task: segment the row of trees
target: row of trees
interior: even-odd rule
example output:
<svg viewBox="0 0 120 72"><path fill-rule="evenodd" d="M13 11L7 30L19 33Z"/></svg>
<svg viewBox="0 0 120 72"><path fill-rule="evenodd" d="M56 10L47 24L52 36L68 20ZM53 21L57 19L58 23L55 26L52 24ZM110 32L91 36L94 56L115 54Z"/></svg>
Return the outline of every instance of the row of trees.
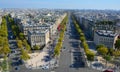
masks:
<svg viewBox="0 0 120 72"><path fill-rule="evenodd" d="M8 40L8 33L7 26L6 17L2 17L2 22L0 26L0 54L4 54L2 55L7 56L10 51Z"/></svg>
<svg viewBox="0 0 120 72"><path fill-rule="evenodd" d="M18 37L20 40L24 40L25 38L24 34L20 31L18 25L14 22L13 18L12 18L9 16L7 16L9 24L10 28L11 26L12 31L14 34L14 36Z"/></svg>
<svg viewBox="0 0 120 72"><path fill-rule="evenodd" d="M115 44L115 48L116 50L120 50L120 39L119 39L117 40L116 40Z"/></svg>
<svg viewBox="0 0 120 72"><path fill-rule="evenodd" d="M8 40L8 36L7 23L5 15L3 18L2 16L2 23L0 25L0 55L4 56L4 60L3 61L0 65L2 70L5 71L6 71L8 67L7 60L7 56L10 52L10 50Z"/></svg>
<svg viewBox="0 0 120 72"><path fill-rule="evenodd" d="M81 28L74 16L72 16L73 21L77 31L79 33L80 37L81 43L83 47L87 57L87 59L91 61L94 60L94 56L95 56L94 52L90 51L89 48L88 44L87 44L85 36L81 29Z"/></svg>
<svg viewBox="0 0 120 72"><path fill-rule="evenodd" d="M31 50L30 46L27 42L26 39L22 40L18 40L17 38L17 44L18 48L20 48L26 50L28 52L32 51Z"/></svg>
<svg viewBox="0 0 120 72"><path fill-rule="evenodd" d="M8 17L8 21L12 30L12 31L14 34L16 38L18 48L22 49L21 50L21 58L24 60L26 60L30 58L30 55L29 57L28 52L31 52L31 50L30 46L27 41L24 35L19 29L18 25L14 22L13 18L11 18L8 14L7 19Z"/></svg>
<svg viewBox="0 0 120 72"><path fill-rule="evenodd" d="M62 42L64 38L64 33L66 29L66 25L68 21L68 14L63 20L61 23L61 27L62 27L60 31L58 42L55 47L54 52L54 56L59 56L60 55L60 51L62 47Z"/></svg>

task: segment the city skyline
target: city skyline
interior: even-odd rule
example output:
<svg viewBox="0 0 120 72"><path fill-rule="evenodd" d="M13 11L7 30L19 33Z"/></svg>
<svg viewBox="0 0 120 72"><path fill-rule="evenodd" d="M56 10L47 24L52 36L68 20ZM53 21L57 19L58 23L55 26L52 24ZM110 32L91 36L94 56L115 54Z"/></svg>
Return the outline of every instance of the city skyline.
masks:
<svg viewBox="0 0 120 72"><path fill-rule="evenodd" d="M34 0L36 1L32 0L31 1L29 0L19 0L21 1L15 0L10 0L12 1L4 0L0 0L0 8L48 8L55 9L53 8L58 9L109 9L120 10L119 6L120 6L119 4L120 2L119 0L74 0L76 1L72 0Z"/></svg>
<svg viewBox="0 0 120 72"><path fill-rule="evenodd" d="M119 6L120 1L116 0L117 1L111 0L0 0L0 72L109 72L119 72L120 70L120 10Z"/></svg>

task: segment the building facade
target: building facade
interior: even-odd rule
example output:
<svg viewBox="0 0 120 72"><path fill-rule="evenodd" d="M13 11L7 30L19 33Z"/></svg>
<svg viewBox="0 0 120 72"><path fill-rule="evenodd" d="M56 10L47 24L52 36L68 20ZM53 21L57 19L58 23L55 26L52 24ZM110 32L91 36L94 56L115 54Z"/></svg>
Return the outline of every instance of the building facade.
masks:
<svg viewBox="0 0 120 72"><path fill-rule="evenodd" d="M49 34L49 30L41 30L39 31L28 31L28 41L30 44L33 49L33 46L36 45L40 46L45 45L50 41Z"/></svg>
<svg viewBox="0 0 120 72"><path fill-rule="evenodd" d="M116 31L120 36L120 23L117 23L116 26Z"/></svg>
<svg viewBox="0 0 120 72"><path fill-rule="evenodd" d="M97 46L98 45L102 44L109 48L115 48L115 46L114 45L118 37L118 34L113 32L114 31L108 31L102 30L98 30L94 32L94 42Z"/></svg>

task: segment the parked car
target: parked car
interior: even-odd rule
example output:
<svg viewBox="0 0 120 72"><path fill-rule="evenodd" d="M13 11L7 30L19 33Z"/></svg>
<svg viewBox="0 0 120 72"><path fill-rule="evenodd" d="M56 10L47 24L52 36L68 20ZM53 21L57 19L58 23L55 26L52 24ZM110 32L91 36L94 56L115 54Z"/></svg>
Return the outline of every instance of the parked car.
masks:
<svg viewBox="0 0 120 72"><path fill-rule="evenodd" d="M15 67L15 70L19 70L20 69L17 65L17 67Z"/></svg>
<svg viewBox="0 0 120 72"><path fill-rule="evenodd" d="M43 70L48 69L49 69L49 66L47 65L42 67Z"/></svg>
<svg viewBox="0 0 120 72"><path fill-rule="evenodd" d="M104 70L103 72L115 72L111 69L106 69L108 70Z"/></svg>
<svg viewBox="0 0 120 72"><path fill-rule="evenodd" d="M19 59L21 60L18 60L19 64L23 65L22 64L24 63L23 60Z"/></svg>

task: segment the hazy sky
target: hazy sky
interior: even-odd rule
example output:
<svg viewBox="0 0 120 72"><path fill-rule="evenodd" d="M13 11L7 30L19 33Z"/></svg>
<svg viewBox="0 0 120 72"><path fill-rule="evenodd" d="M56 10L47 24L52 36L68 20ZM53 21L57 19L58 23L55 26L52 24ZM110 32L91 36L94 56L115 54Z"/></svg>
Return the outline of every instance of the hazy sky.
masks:
<svg viewBox="0 0 120 72"><path fill-rule="evenodd" d="M70 9L120 9L120 0L0 0L0 8L60 8L67 9L65 8Z"/></svg>

